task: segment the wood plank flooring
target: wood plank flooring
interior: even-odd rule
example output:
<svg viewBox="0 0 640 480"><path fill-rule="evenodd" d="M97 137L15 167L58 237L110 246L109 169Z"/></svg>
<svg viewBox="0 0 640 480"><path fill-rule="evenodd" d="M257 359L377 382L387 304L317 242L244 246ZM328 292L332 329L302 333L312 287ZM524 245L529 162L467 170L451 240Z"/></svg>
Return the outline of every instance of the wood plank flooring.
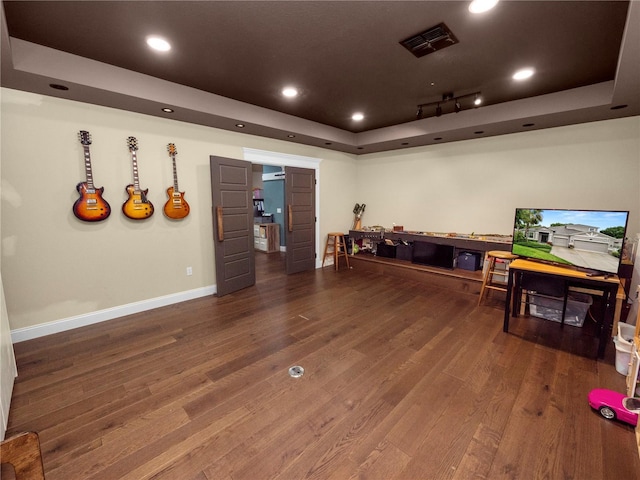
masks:
<svg viewBox="0 0 640 480"><path fill-rule="evenodd" d="M605 361L595 361L596 340L589 335L589 327L559 329L557 324L534 318L514 318L510 334L501 332L503 304L497 299L477 308L477 295L343 268L337 272L330 268L289 276L283 275L283 255L257 253L258 284L223 298L207 297L15 345L19 374L14 391L8 434L34 429L40 436L47 479L139 479L220 480L376 479L395 480L432 479L640 479L640 463L632 427L600 418L587 404L586 394L596 386L624 391L624 377L615 371L613 345L608 346ZM300 364L306 371L300 379L288 376L288 368Z"/></svg>

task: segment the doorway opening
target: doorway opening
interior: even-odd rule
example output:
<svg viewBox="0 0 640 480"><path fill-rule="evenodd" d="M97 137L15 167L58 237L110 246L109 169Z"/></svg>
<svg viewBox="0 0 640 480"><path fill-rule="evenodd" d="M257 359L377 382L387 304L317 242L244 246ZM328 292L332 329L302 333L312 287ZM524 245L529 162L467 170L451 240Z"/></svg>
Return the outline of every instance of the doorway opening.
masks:
<svg viewBox="0 0 640 480"><path fill-rule="evenodd" d="M266 245L272 253L265 253L259 250L254 251L256 270L256 282L262 282L276 275L286 274L286 265L287 247L285 227L286 223L287 207L285 197L285 167L294 167L314 170L315 178L315 230L314 235L315 251L318 252L319 238L318 224L319 220L319 166L321 159L246 148L243 149L244 160L250 161L252 165L254 206L254 233L261 230L259 226L269 223L278 224L279 242L279 252L273 252L273 244L269 247L265 241L260 245L263 249ZM316 255L315 268L319 268L321 264ZM261 229L266 234L267 227Z"/></svg>
<svg viewBox="0 0 640 480"><path fill-rule="evenodd" d="M286 256L285 213L285 174L283 166L252 163L254 242L254 251L256 275L256 283L268 281L272 278L286 274Z"/></svg>

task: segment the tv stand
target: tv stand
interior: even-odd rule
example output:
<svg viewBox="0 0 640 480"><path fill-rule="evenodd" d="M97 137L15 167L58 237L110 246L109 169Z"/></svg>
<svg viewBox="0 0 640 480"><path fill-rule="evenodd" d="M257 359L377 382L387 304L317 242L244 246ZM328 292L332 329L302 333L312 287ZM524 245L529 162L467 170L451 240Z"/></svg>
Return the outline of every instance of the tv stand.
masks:
<svg viewBox="0 0 640 480"><path fill-rule="evenodd" d="M518 259L511 262L509 270L507 296L505 306L503 331L508 333L510 316L517 317L520 309L523 276L529 273L538 275L562 282L564 293L564 303L562 313L563 319L566 309L568 291L570 287L586 288L602 292L604 307L601 314L596 320L598 324L597 330L598 342L597 358L603 358L606 346L610 339L610 334L616 315L617 294L620 286L620 282L617 276L601 278L591 277L586 273L570 268L547 265L537 262L522 259ZM564 326L563 320L560 327Z"/></svg>

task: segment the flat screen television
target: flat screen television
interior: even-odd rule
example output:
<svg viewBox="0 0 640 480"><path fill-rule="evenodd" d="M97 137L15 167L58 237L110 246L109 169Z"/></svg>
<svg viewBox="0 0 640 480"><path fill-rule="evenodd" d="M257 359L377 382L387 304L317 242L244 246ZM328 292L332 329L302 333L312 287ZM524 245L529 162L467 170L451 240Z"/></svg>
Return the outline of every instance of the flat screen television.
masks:
<svg viewBox="0 0 640 480"><path fill-rule="evenodd" d="M512 247L512 253L525 258L573 268L595 274L617 274L621 259L629 211L542 209L516 208L515 214Z"/></svg>
<svg viewBox="0 0 640 480"><path fill-rule="evenodd" d="M412 262L413 263L450 269L454 269L454 260L455 248L451 245L446 245L429 242L413 241Z"/></svg>

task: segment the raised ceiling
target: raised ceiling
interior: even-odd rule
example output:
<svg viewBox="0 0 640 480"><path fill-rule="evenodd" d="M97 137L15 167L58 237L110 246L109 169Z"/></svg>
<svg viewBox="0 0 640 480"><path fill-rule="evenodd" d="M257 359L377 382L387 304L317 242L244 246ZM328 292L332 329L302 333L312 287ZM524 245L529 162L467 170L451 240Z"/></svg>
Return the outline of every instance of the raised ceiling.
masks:
<svg viewBox="0 0 640 480"><path fill-rule="evenodd" d="M465 1L68 1L4 1L2 28L2 86L183 121L358 154L405 148L640 114L640 1L502 1L490 12L472 16ZM440 23L446 24L459 43L418 58L399 43ZM440 102L445 94L462 96L481 91L483 106L474 109L465 98L460 113L453 112L453 101L442 103L443 115L435 117L435 105L424 108L425 119L416 119L417 104ZM160 54L148 50L144 39L151 34L163 36L172 44L172 51ZM531 65L536 73L529 81L516 82L510 77L517 68ZM301 92L296 99L284 99L279 91L286 85L295 85ZM357 123L350 118L353 111L363 112L365 119ZM52 89L51 84L65 85L69 90ZM162 107L171 107L174 113L163 113Z"/></svg>

